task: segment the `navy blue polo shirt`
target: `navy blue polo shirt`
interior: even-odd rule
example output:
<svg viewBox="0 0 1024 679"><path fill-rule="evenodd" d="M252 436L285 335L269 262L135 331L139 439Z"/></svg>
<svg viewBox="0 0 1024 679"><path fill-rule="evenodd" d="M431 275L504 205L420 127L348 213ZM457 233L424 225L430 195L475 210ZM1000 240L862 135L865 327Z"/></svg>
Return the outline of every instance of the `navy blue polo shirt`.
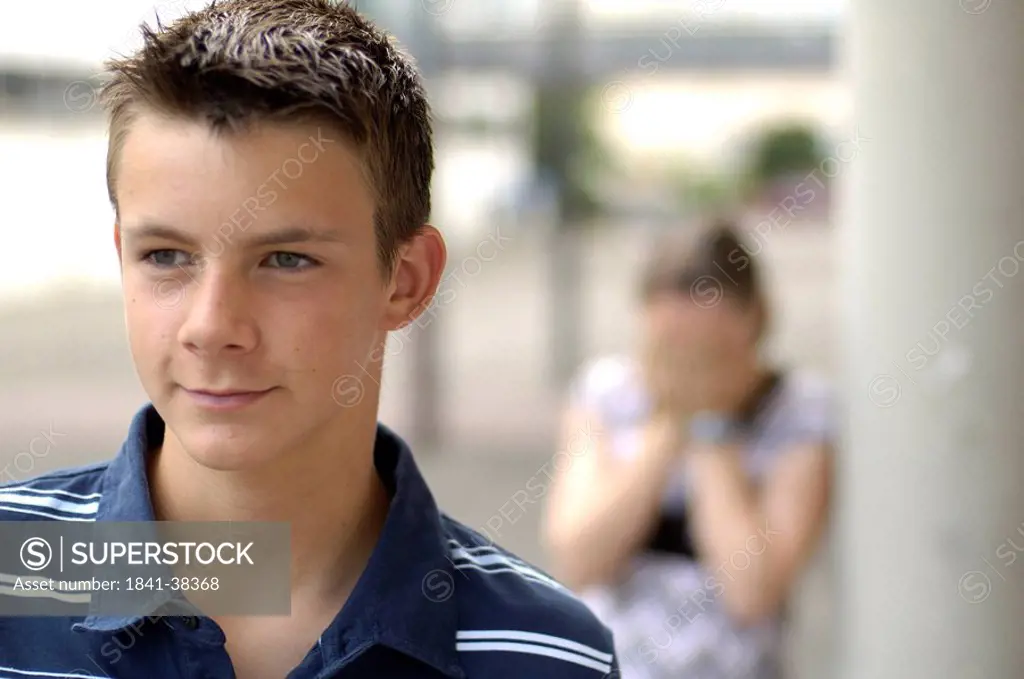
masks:
<svg viewBox="0 0 1024 679"><path fill-rule="evenodd" d="M366 678L597 679L618 675L612 636L581 602L551 578L440 511L406 444L385 426L379 424L374 454L376 467L392 498L380 539L348 602L288 679ZM142 616L138 617L0 617L0 678L125 677L149 679L234 677L223 633L211 619L197 617ZM0 521L154 521L146 470L146 454L163 440L164 423L150 404L134 416L128 437L117 456L109 462L50 473L22 483L0 487ZM0 596L11 596L10 581L0 573Z"/></svg>

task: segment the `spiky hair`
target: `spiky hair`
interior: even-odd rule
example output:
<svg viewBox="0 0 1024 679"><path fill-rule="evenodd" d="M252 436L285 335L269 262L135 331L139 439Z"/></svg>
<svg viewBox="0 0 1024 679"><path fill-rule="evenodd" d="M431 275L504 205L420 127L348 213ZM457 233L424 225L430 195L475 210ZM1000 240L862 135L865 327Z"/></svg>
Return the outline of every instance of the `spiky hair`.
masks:
<svg viewBox="0 0 1024 679"><path fill-rule="evenodd" d="M347 4L323 0L216 0L211 4L168 25L142 26L143 45L137 53L106 63L108 79L101 96L108 117L109 131L107 182L111 203L117 211L116 180L120 151L134 118L145 111L204 122L217 132L239 132L256 122L325 122L341 133L359 154L376 199L375 223L381 260L389 269L398 246L428 221L430 210L430 184L434 166L430 112L421 78L413 63L389 37Z"/></svg>

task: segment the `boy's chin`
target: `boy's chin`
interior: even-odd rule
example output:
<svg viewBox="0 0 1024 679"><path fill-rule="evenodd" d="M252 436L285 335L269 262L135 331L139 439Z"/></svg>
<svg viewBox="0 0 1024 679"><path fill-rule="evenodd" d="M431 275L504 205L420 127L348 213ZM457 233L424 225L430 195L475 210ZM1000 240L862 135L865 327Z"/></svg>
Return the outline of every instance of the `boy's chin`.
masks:
<svg viewBox="0 0 1024 679"><path fill-rule="evenodd" d="M262 436L248 428L246 432L224 431L231 428L202 426L196 431L183 433L181 444L186 454L199 466L213 471L230 472L238 472L259 469L273 460L275 448L264 431Z"/></svg>

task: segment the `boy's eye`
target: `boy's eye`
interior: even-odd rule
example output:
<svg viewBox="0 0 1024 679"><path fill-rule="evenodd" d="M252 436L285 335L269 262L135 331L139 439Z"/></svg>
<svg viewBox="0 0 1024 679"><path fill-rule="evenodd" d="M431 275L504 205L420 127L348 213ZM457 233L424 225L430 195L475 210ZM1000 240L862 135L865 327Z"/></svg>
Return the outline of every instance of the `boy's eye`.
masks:
<svg viewBox="0 0 1024 679"><path fill-rule="evenodd" d="M275 252L270 255L266 261L271 263L272 268L293 269L302 269L314 266L317 262L306 256L288 252Z"/></svg>
<svg viewBox="0 0 1024 679"><path fill-rule="evenodd" d="M178 266L184 266L190 263L191 259L189 255L183 251L171 249L160 249L147 252L143 257L143 260L160 267L167 268Z"/></svg>

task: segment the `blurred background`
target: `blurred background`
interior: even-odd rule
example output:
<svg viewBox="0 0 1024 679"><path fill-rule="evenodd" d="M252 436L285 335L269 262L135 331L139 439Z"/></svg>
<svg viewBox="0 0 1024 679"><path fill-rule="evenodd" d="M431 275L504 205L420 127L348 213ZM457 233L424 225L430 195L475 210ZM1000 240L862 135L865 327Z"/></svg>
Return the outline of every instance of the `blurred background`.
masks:
<svg viewBox="0 0 1024 679"><path fill-rule="evenodd" d="M835 37L843 6L835 0L577 0L360 0L357 5L405 44L426 75L436 116L437 160L434 219L449 240L451 265L434 312L390 345L381 418L411 439L443 505L464 522L480 528L556 453L556 417L568 377L589 357L630 347L636 272L651 236L722 207L743 206L779 302L773 351L827 373L833 369L832 230L828 220L832 182L843 169L835 147L850 138L847 91L834 69ZM137 46L139 22L174 18L202 1L105 0L103 7L73 1L6 5L0 31L0 160L4 233L16 256L0 269L0 457L9 481L57 467L107 458L120 446L130 414L144 401L127 352L104 174L106 128L95 97L102 60ZM821 676L816 667L828 661L827 591L821 583L807 599L795 633L798 677ZM496 539L543 567L545 559L536 539L540 509L502 526ZM14 458L40 431L50 428L64 436L46 457ZM800 185L810 189L788 213L776 207Z"/></svg>
<svg viewBox="0 0 1024 679"><path fill-rule="evenodd" d="M851 121L851 89L836 64L847 13L843 0L361 0L356 4L404 43L425 74L436 116L437 162L434 221L449 239L450 267L434 310L389 345L381 419L409 438L442 503L459 519L481 529L556 453L556 418L569 378L588 357L628 349L634 337L635 276L653 236L724 208L742 213L776 299L772 355L834 378L837 374L837 230L832 222L834 186L857 160L864 139ZM0 270L0 463L6 481L114 455L132 414L144 401L127 352L104 174L105 128L95 97L101 60L136 46L139 22L174 18L203 1L104 0L101 12L94 3L52 0L4 5L0 29L0 224L12 257ZM792 678L833 676L835 623L831 536L797 592L790 647ZM495 538L529 560L546 565L537 537L539 504L514 522L505 520ZM46 455L15 456L46 430L62 434Z"/></svg>

